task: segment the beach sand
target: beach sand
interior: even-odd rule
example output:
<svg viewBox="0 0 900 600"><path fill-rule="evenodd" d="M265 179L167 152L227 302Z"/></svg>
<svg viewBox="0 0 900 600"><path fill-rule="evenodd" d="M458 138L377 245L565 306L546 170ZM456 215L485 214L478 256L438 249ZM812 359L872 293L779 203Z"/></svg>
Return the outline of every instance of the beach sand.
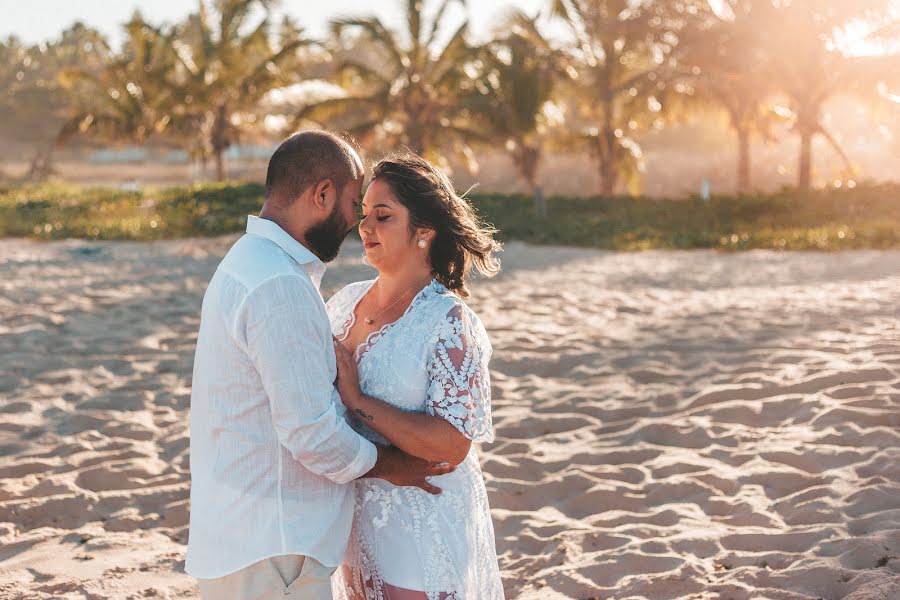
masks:
<svg viewBox="0 0 900 600"><path fill-rule="evenodd" d="M482 317L496 347L492 367L496 442L481 449L507 598L728 599L900 599L900 252L720 254L713 251L620 253L511 244L507 246L502 277L475 283L471 304ZM203 289L221 257L236 237L144 243L0 241L0 599L197 598L196 585L182 570L189 512L188 423L192 361ZM344 283L369 277L358 243L348 242L322 286L326 297Z"/></svg>

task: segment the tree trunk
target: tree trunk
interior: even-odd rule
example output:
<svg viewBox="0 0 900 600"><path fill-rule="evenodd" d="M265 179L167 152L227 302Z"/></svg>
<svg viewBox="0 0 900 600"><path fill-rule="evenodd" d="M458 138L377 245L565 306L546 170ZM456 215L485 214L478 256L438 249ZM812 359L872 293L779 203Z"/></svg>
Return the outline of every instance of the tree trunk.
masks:
<svg viewBox="0 0 900 600"><path fill-rule="evenodd" d="M615 161L615 138L614 133L610 132L602 138L603 149L600 175L601 179L601 195L607 197L614 196L616 184Z"/></svg>
<svg viewBox="0 0 900 600"><path fill-rule="evenodd" d="M53 171L52 167L53 153L55 146L55 142L44 147L39 148L36 152L29 166L29 169L26 175L26 179L34 181L41 181L47 178Z"/></svg>
<svg viewBox="0 0 900 600"><path fill-rule="evenodd" d="M547 216L547 207L542 188L538 183L537 178L537 171L540 158L540 148L536 145L530 145L521 140L517 141L519 152L513 157L516 163L522 176L527 182L534 196L534 207L535 215L540 219L545 219Z"/></svg>
<svg viewBox="0 0 900 600"><path fill-rule="evenodd" d="M801 131L801 142L799 159L798 178L798 189L801 191L808 191L811 186L811 151L812 133L805 131Z"/></svg>
<svg viewBox="0 0 900 600"><path fill-rule="evenodd" d="M403 106L407 116L407 120L405 130L405 135L409 150L419 156L423 156L425 151L425 133L423 130L423 123L427 122L426 116L429 111L427 103L423 103L421 95L421 90L413 90L412 96L407 96L404 102Z"/></svg>
<svg viewBox="0 0 900 600"><path fill-rule="evenodd" d="M750 188L750 153L749 132L746 127L737 128L738 142L737 184L737 194L742 195L748 193Z"/></svg>
<svg viewBox="0 0 900 600"><path fill-rule="evenodd" d="M601 195L605 197L612 197L615 193L615 185L616 187L615 175L612 160L608 159L602 163L601 178Z"/></svg>
<svg viewBox="0 0 900 600"><path fill-rule="evenodd" d="M28 171L26 175L26 180L38 180L41 169L42 156L43 152L42 150L38 150L35 154L30 163Z"/></svg>
<svg viewBox="0 0 900 600"><path fill-rule="evenodd" d="M610 197L615 193L616 183L616 141L613 114L613 99L611 95L604 103L604 111L603 122L600 134L600 192L602 196Z"/></svg>
<svg viewBox="0 0 900 600"><path fill-rule="evenodd" d="M532 184L532 189L534 196L534 201L535 213L539 219L544 219L547 217L547 206L541 185Z"/></svg>
<svg viewBox="0 0 900 600"><path fill-rule="evenodd" d="M216 172L216 181L224 181L224 152L229 145L227 137L227 109L225 105L221 103L217 108L211 133L211 144L214 157Z"/></svg>
<svg viewBox="0 0 900 600"><path fill-rule="evenodd" d="M408 128L407 134L409 142L409 150L417 155L422 156L424 153L424 137L418 125Z"/></svg>
<svg viewBox="0 0 900 600"><path fill-rule="evenodd" d="M820 109L819 105L811 101L801 102L797 110L797 121L794 127L799 134L801 139L798 163L798 190L807 191L811 189L812 153L812 143L814 136L819 129L819 121Z"/></svg>
<svg viewBox="0 0 900 600"><path fill-rule="evenodd" d="M214 149L215 157L216 180L220 182L224 180L223 149L219 148Z"/></svg>

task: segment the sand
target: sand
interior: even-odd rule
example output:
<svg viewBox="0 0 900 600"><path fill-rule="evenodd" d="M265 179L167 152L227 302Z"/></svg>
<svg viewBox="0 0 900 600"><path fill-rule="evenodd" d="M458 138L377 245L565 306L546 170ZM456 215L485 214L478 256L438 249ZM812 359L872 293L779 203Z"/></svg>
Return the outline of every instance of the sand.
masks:
<svg viewBox="0 0 900 600"><path fill-rule="evenodd" d="M481 448L507 598L531 599L582 598L653 599L900 599L900 252L796 253L651 252L631 254L510 244L503 257L506 270L499 279L477 282L471 305L481 314L496 347L492 368L497 442ZM0 242L0 599L197 598L196 585L182 570L189 512L188 417L192 359L203 289L233 237L153 243ZM368 276L357 244L349 243L324 280L325 296L344 283Z"/></svg>

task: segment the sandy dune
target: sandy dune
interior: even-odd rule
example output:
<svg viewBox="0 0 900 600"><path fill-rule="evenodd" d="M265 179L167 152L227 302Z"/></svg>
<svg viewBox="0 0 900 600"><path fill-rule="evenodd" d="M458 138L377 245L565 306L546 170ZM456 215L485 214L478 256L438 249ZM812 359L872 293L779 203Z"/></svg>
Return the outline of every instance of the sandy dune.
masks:
<svg viewBox="0 0 900 600"><path fill-rule="evenodd" d="M900 252L718 254L711 252L625 254L511 244L504 256L504 276L477 284L473 301L493 338L496 442L481 449L508 598L733 599L898 599L900 586ZM182 572L188 513L188 409L192 358L202 292L217 262L234 238L157 243L0 242L0 599L194 598L195 583ZM344 283L365 276L358 245L349 245L324 282L326 295Z"/></svg>

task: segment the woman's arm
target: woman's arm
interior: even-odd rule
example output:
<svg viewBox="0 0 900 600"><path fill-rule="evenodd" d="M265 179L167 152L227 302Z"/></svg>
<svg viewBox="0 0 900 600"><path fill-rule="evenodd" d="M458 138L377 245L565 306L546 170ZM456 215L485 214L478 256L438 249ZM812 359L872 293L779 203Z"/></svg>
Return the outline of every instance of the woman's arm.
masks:
<svg viewBox="0 0 900 600"><path fill-rule="evenodd" d="M468 453L472 442L444 418L420 413L410 413L385 402L362 393L359 386L357 366L350 352L335 339L335 349L338 371L337 388L346 407L369 427L384 437L395 446L407 453L433 462L446 461L453 465L461 463Z"/></svg>

